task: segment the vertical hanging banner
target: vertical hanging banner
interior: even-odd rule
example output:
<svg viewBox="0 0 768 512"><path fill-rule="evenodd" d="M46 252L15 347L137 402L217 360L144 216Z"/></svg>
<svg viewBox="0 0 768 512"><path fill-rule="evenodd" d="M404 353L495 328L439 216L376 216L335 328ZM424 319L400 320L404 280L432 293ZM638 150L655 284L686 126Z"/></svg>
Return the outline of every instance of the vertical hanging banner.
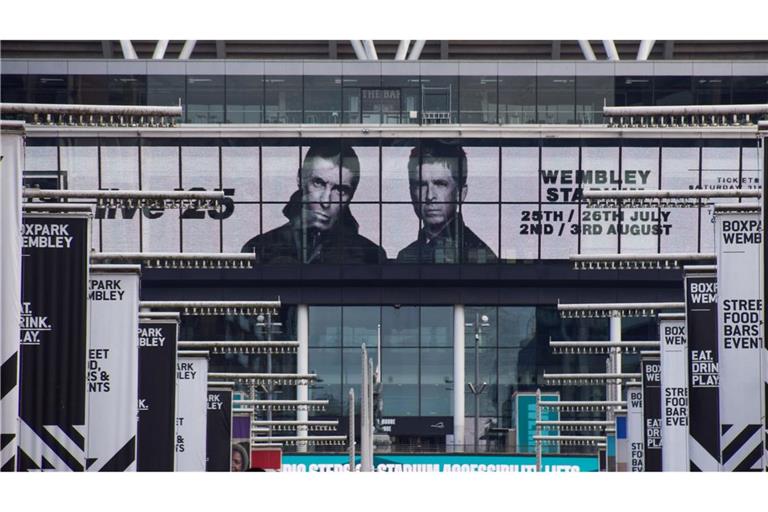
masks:
<svg viewBox="0 0 768 512"><path fill-rule="evenodd" d="M141 266L137 265L91 265L89 284L89 343L87 367L88 402L88 418L86 460L86 470L91 471L136 471L136 440L138 405L138 311Z"/></svg>
<svg viewBox="0 0 768 512"><path fill-rule="evenodd" d="M688 441L689 409L689 397L687 373L687 341L685 327L685 315L681 313L659 314L661 378L661 427L663 451L662 456L662 471L689 471Z"/></svg>
<svg viewBox="0 0 768 512"><path fill-rule="evenodd" d="M764 465L763 375L762 370L763 346L764 341L762 337L763 303L760 293L762 274L760 251L763 242L762 221L759 207L742 205L715 205L715 242L717 259L720 378L721 463L723 471L763 471Z"/></svg>
<svg viewBox="0 0 768 512"><path fill-rule="evenodd" d="M688 348L689 426L689 471L719 471L720 463L719 377L719 353L717 335L717 295L718 289L715 265L708 266L684 266L684 275L686 302L686 329Z"/></svg>
<svg viewBox="0 0 768 512"><path fill-rule="evenodd" d="M662 448L661 425L661 367L659 357L655 356L643 356L641 360L641 366L643 393L644 444L645 451L644 458L644 469L648 472L655 472L662 471Z"/></svg>
<svg viewBox="0 0 768 512"><path fill-rule="evenodd" d="M206 471L207 417L208 395L207 383L208 371L208 351L185 351L178 354L177 371L177 397L178 401L175 444L176 456L176 471Z"/></svg>
<svg viewBox="0 0 768 512"><path fill-rule="evenodd" d="M233 383L224 383L208 382L207 418L206 463L206 472L229 472L231 467L232 421L232 409Z"/></svg>
<svg viewBox="0 0 768 512"><path fill-rule="evenodd" d="M629 471L634 472L644 472L644 456L645 452L644 445L643 397L641 384L634 382L630 382L626 384L627 394L627 443Z"/></svg>
<svg viewBox="0 0 768 512"><path fill-rule="evenodd" d="M18 469L22 471L39 470L79 471L85 470L87 318L88 249L90 245L90 209L86 207L83 213L52 214L28 213L24 215L22 231L22 260L23 264L20 332Z"/></svg>
<svg viewBox="0 0 768 512"><path fill-rule="evenodd" d="M19 393L18 381L21 299L21 242L22 214L21 205L22 171L24 167L24 122L0 121L0 149L2 161L0 172L0 242L0 471L14 471L16 467Z"/></svg>
<svg viewBox="0 0 768 512"><path fill-rule="evenodd" d="M175 466L176 377L177 349L179 313L140 313L139 318L139 360L137 446L137 471L173 471Z"/></svg>

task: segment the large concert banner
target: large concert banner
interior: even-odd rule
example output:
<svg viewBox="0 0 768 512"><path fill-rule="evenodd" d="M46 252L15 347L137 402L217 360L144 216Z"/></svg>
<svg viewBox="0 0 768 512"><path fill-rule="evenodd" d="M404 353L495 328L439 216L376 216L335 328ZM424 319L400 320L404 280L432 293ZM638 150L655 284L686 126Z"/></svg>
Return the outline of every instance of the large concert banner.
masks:
<svg viewBox="0 0 768 512"><path fill-rule="evenodd" d="M662 471L662 451L661 420L661 395L660 391L661 369L659 357L653 356L651 357L642 357L641 362L643 397L644 439L645 455L645 471L650 472Z"/></svg>
<svg viewBox="0 0 768 512"><path fill-rule="evenodd" d="M137 449L137 471L174 471L175 465L176 378L177 348L179 317L178 313L141 313L139 317L139 363Z"/></svg>
<svg viewBox="0 0 768 512"><path fill-rule="evenodd" d="M176 467L176 471L206 471L206 464L207 419L208 393L207 385L208 371L208 351L186 351L178 354L177 371L177 394L178 404L175 435Z"/></svg>
<svg viewBox="0 0 768 512"><path fill-rule="evenodd" d="M762 337L763 301L760 295L761 267L760 251L763 240L761 212L757 206L725 205L715 207L715 242L718 261L718 316L719 322L721 459L723 471L762 471L765 465L763 460L764 454L763 382L762 363L764 341Z"/></svg>
<svg viewBox="0 0 768 512"><path fill-rule="evenodd" d="M14 471L16 467L17 435L19 390L18 383L18 375L21 293L21 242L22 212L21 205L22 171L24 164L23 122L14 127L3 124L0 147L2 166L0 173L0 254L0 471Z"/></svg>
<svg viewBox="0 0 768 512"><path fill-rule="evenodd" d="M627 391L627 443L629 466L629 471L634 472L640 472L644 471L644 458L645 453L644 436L643 405L643 390L641 385L637 383L628 383L626 387Z"/></svg>
<svg viewBox="0 0 768 512"><path fill-rule="evenodd" d="M719 384L720 380L717 332L717 287L716 266L685 266L684 271L686 302L686 327L688 343L689 428L689 467L691 471L720 471L720 457Z"/></svg>
<svg viewBox="0 0 768 512"><path fill-rule="evenodd" d="M233 393L232 389L219 386L215 383L209 383L207 411L206 472L229 472L231 467L232 421L232 399Z"/></svg>
<svg viewBox="0 0 768 512"><path fill-rule="evenodd" d="M92 265L89 283L90 325L90 337L87 372L88 396L88 430L86 456L86 470L91 471L136 471L136 448L138 389L138 314L140 275L140 265Z"/></svg>
<svg viewBox="0 0 768 512"><path fill-rule="evenodd" d="M659 314L661 374L661 427L663 451L662 456L662 471L689 471L688 443L689 407L689 397L687 373L687 341L685 329L685 314Z"/></svg>
<svg viewBox="0 0 768 512"><path fill-rule="evenodd" d="M81 471L85 470L87 320L88 316L87 287L90 214L26 214L23 219L22 238L22 259L23 263L19 376L20 388L19 407L18 469L22 471L39 470Z"/></svg>

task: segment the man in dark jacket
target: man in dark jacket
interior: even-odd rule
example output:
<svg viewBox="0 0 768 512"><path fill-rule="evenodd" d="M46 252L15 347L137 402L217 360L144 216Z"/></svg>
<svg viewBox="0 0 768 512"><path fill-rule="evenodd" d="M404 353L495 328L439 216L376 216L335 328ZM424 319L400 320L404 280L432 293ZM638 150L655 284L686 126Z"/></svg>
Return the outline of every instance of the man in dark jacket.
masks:
<svg viewBox="0 0 768 512"><path fill-rule="evenodd" d="M298 190L293 193L283 210L288 223L249 240L242 248L242 252L256 252L257 263L323 263L328 264L361 263L375 264L387 259L383 249L358 233L358 223L349 211L349 204L359 183L360 173L359 160L351 145L334 143L326 145L316 145L309 148L297 177Z"/></svg>
<svg viewBox="0 0 768 512"><path fill-rule="evenodd" d="M497 258L493 251L474 233L465 225L459 210L460 204L465 200L468 190L466 182L467 159L464 150L459 146L436 141L424 141L421 146L421 166L419 166L419 149L414 147L409 159L408 167L411 198L415 213L421 221L422 227L416 240L398 253L397 261L408 263L487 263L496 262Z"/></svg>

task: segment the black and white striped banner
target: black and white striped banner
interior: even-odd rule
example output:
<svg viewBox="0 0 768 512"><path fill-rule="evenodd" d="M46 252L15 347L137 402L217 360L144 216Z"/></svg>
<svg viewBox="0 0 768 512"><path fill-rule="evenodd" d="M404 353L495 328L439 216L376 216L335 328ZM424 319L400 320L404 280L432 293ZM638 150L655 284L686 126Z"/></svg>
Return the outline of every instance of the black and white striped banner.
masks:
<svg viewBox="0 0 768 512"><path fill-rule="evenodd" d="M721 462L723 471L762 471L764 467L764 437L763 395L765 383L762 369L763 349L762 329L763 305L760 294L761 272L762 217L759 209L753 206L715 206L715 240L718 263L718 308L720 363L720 388Z"/></svg>
<svg viewBox="0 0 768 512"><path fill-rule="evenodd" d="M686 324L688 344L689 428L689 467L691 471L720 471L719 370L719 352L717 340L717 282L715 266L689 266L684 268L686 297Z"/></svg>
<svg viewBox="0 0 768 512"><path fill-rule="evenodd" d="M661 368L659 356L644 356L641 360L641 366L643 393L644 444L645 451L644 458L645 465L644 469L648 472L657 472L662 471L662 448L661 421Z"/></svg>
<svg viewBox="0 0 768 512"><path fill-rule="evenodd" d="M0 471L14 471L16 467L19 392L18 383L18 376L21 292L21 230L22 226L21 197L22 171L24 163L23 127L12 129L3 125L2 130L2 143L0 147L2 154L2 168L0 172L0 242Z"/></svg>
<svg viewBox="0 0 768 512"><path fill-rule="evenodd" d="M19 372L19 406L18 470L62 470L83 471L85 467L86 383L87 328L88 308L87 298L89 231L89 216L66 214L26 214L23 219L22 242L23 275Z"/></svg>
<svg viewBox="0 0 768 512"><path fill-rule="evenodd" d="M174 471L175 466L176 377L177 347L179 319L178 313L142 313L139 317L139 370L138 393L137 462L137 471Z"/></svg>
<svg viewBox="0 0 768 512"><path fill-rule="evenodd" d="M138 386L138 314L140 265L96 265L91 267L91 276L89 281L90 321L90 333L87 376L88 384L88 430L86 456L86 470L91 471L136 471L136 445Z"/></svg>
<svg viewBox="0 0 768 512"><path fill-rule="evenodd" d="M176 471L206 471L206 461L207 424L208 404L208 351L189 351L178 354L177 371L178 408L176 423Z"/></svg>

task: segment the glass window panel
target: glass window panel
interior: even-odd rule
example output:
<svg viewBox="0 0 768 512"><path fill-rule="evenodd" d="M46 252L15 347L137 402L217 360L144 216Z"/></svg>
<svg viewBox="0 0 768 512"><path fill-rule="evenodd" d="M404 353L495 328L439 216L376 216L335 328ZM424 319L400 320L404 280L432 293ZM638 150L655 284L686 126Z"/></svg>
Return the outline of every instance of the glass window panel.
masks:
<svg viewBox="0 0 768 512"><path fill-rule="evenodd" d="M422 306L420 309L420 342L422 347L453 347L453 306Z"/></svg>
<svg viewBox="0 0 768 512"><path fill-rule="evenodd" d="M536 76L498 76L499 84L499 120L502 123L513 124L527 124L536 123Z"/></svg>
<svg viewBox="0 0 768 512"><path fill-rule="evenodd" d="M661 245L661 252L698 252L698 230L699 216L697 208L662 208L661 213L664 223L670 225L669 229L662 232Z"/></svg>
<svg viewBox="0 0 768 512"><path fill-rule="evenodd" d="M512 394L517 391L522 383L521 375L530 378L530 369L519 368L519 349L515 348L511 349L498 349L499 376L499 413L501 422L500 426L512 427Z"/></svg>
<svg viewBox="0 0 768 512"><path fill-rule="evenodd" d="M733 104L763 104L768 103L768 77L764 76L760 77L732 77L733 97Z"/></svg>
<svg viewBox="0 0 768 512"><path fill-rule="evenodd" d="M265 117L264 122L269 123L302 123L302 76L269 76L265 78Z"/></svg>
<svg viewBox="0 0 768 512"><path fill-rule="evenodd" d="M346 394L342 394L341 371L341 351L336 348L327 349L321 348L310 348L309 353L309 372L317 375L317 379L309 385L309 400L329 400L325 411L312 415L342 415L342 403L347 399Z"/></svg>
<svg viewBox="0 0 768 512"><path fill-rule="evenodd" d="M208 253L220 252L220 237L221 225L220 220L212 218L207 212L184 209L181 222L183 238L182 239L182 248L183 252L195 252Z"/></svg>
<svg viewBox="0 0 768 512"><path fill-rule="evenodd" d="M383 348L381 365L383 392L383 416L419 416L419 348Z"/></svg>
<svg viewBox="0 0 768 512"><path fill-rule="evenodd" d="M541 259L568 259L570 255L578 253L579 212L577 204L543 204L541 215ZM536 230L536 222L526 222L528 231ZM532 212L532 216L536 215Z"/></svg>
<svg viewBox="0 0 768 512"><path fill-rule="evenodd" d="M377 264L383 262L386 258L379 244L380 229L379 208L379 203L368 204L353 203L349 205L349 210L359 227L356 233L352 231L346 232L344 240L344 261L348 263Z"/></svg>
<svg viewBox="0 0 768 512"><path fill-rule="evenodd" d="M503 260L533 260L538 259L539 236L537 231L539 222L530 220L534 217L534 212L538 213L539 209L537 204L509 205L505 203L502 207L501 232L501 256Z"/></svg>
<svg viewBox="0 0 768 512"><path fill-rule="evenodd" d="M494 306L465 306L465 346L468 348L474 348L476 339L481 347L497 347L498 309ZM487 319L482 319L484 315Z"/></svg>
<svg viewBox="0 0 768 512"><path fill-rule="evenodd" d="M71 75L69 78L71 85L71 93L72 103L79 104L102 105L109 104L108 83L108 77L105 75Z"/></svg>
<svg viewBox="0 0 768 512"><path fill-rule="evenodd" d="M608 76L576 76L576 110L577 122L587 124L600 123L604 122L602 113L603 105L614 105L614 77Z"/></svg>
<svg viewBox="0 0 768 512"><path fill-rule="evenodd" d="M260 234L260 209L258 204L235 203L231 215L223 220L222 226L223 242L223 252L233 253L241 251L248 240Z"/></svg>
<svg viewBox="0 0 768 512"><path fill-rule="evenodd" d="M180 214L178 209L170 209L168 210L151 210L149 218L146 214L141 217L142 226L143 244L142 249L146 252L180 252Z"/></svg>
<svg viewBox="0 0 768 512"><path fill-rule="evenodd" d="M419 124L420 120L421 102L421 93L419 77L411 76L381 76L381 82L382 88L394 88L399 90L401 110L399 113L382 108L382 122L385 124Z"/></svg>
<svg viewBox="0 0 768 512"><path fill-rule="evenodd" d="M58 156L58 147L54 145L50 146L34 146L26 144L24 148L25 155L24 166L24 170L49 171L56 171L59 169Z"/></svg>
<svg viewBox="0 0 768 512"><path fill-rule="evenodd" d="M497 86L498 80L497 76L462 76L460 79L460 88L461 92L460 103L461 108L460 117L460 123L488 123L493 124L497 123L497 111L498 97Z"/></svg>
<svg viewBox="0 0 768 512"><path fill-rule="evenodd" d="M140 222L141 212L137 211L133 213L118 213L114 219L105 219L100 221L102 225L101 249L106 252L140 252ZM93 230L98 230L98 226L94 224Z"/></svg>
<svg viewBox="0 0 768 512"><path fill-rule="evenodd" d="M300 164L300 154L298 146L263 146L262 151L262 183L264 200L275 202L287 202L298 186L297 175Z"/></svg>
<svg viewBox="0 0 768 512"><path fill-rule="evenodd" d="M498 312L499 318L499 340L498 342L500 347L520 347L535 343L536 335L536 308L524 306L505 306L499 308Z"/></svg>
<svg viewBox="0 0 768 512"><path fill-rule="evenodd" d="M61 170L67 172L68 185L69 189L76 190L95 190L99 189L99 171L98 150L98 146L71 146L63 145L60 147L61 163Z"/></svg>
<svg viewBox="0 0 768 512"><path fill-rule="evenodd" d="M450 124L458 122L458 78L446 76L421 76L421 86L422 124Z"/></svg>
<svg viewBox="0 0 768 512"><path fill-rule="evenodd" d="M502 201L509 202L535 202L539 200L539 147L502 147Z"/></svg>
<svg viewBox="0 0 768 512"><path fill-rule="evenodd" d="M358 416L361 410L361 406L362 356L360 347L355 348L344 348L342 351L342 388L344 391L343 414L348 414L349 410L348 403L348 392L350 388L354 388L355 406L355 411ZM373 355L375 360L375 354L368 354Z"/></svg>
<svg viewBox="0 0 768 512"><path fill-rule="evenodd" d="M259 192L259 146L235 147L222 146L222 180L224 188L230 188L234 189L233 200L238 201L259 201L260 197Z"/></svg>
<svg viewBox="0 0 768 512"><path fill-rule="evenodd" d="M697 77L694 79L695 97L696 104L701 105L731 104L731 77Z"/></svg>
<svg viewBox="0 0 768 512"><path fill-rule="evenodd" d="M342 81L343 109L343 122L349 124L358 124L362 122L379 124L381 121L381 105L375 102L363 111L362 90L376 90L380 89L381 77L377 75L375 76L343 76ZM395 122L399 122L399 99L398 106L394 113L396 117Z"/></svg>
<svg viewBox="0 0 768 512"><path fill-rule="evenodd" d="M654 79L654 105L689 105L693 103L693 88L692 77L675 76L673 77L656 76Z"/></svg>
<svg viewBox="0 0 768 512"><path fill-rule="evenodd" d="M28 102L27 95L31 88L29 84L29 80L27 75L22 75L4 74L0 83L0 96L5 103L24 103ZM3 112L3 119L10 119L11 116ZM19 117L13 117L15 119L21 118Z"/></svg>
<svg viewBox="0 0 768 512"><path fill-rule="evenodd" d="M269 243L263 243L259 246L260 250L259 258L262 263L270 264L297 263L301 261L299 257L301 253L301 229L295 233L284 231L289 227L288 220L283 213L284 204L262 203L262 226L264 235Z"/></svg>
<svg viewBox="0 0 768 512"><path fill-rule="evenodd" d="M756 146L751 147L746 147L742 148L742 173L741 188L750 189L755 189L762 188L760 156L760 149Z"/></svg>
<svg viewBox="0 0 768 512"><path fill-rule="evenodd" d="M464 150L467 156L466 178L467 188L467 195L465 201L472 202L497 202L499 198L499 153L498 146L481 147L477 146L464 146Z"/></svg>
<svg viewBox="0 0 768 512"><path fill-rule="evenodd" d="M180 188L179 175L179 148L176 146L145 146L141 148L142 162L141 173L143 190L173 190Z"/></svg>
<svg viewBox="0 0 768 512"><path fill-rule="evenodd" d="M342 324L342 308L339 306L309 306L309 347L340 347L342 344L341 330Z"/></svg>
<svg viewBox="0 0 768 512"><path fill-rule="evenodd" d="M438 349L422 349L420 356L420 374L421 416L449 416L453 414L453 348L440 348Z"/></svg>
<svg viewBox="0 0 768 512"><path fill-rule="evenodd" d="M101 175L103 188L111 188L133 190L139 190L139 172L138 167L139 151L138 146L101 146L101 162L102 170Z"/></svg>
<svg viewBox="0 0 768 512"><path fill-rule="evenodd" d="M126 75L124 76L109 76L108 86L109 104L130 105L147 105L147 75Z"/></svg>
<svg viewBox="0 0 768 512"><path fill-rule="evenodd" d="M398 146L383 146L381 150L382 152L382 197L384 202L411 202L411 198L409 189L408 166L411 153L416 146L416 142L402 141L398 141ZM415 159L415 165L418 166L418 161Z"/></svg>
<svg viewBox="0 0 768 512"><path fill-rule="evenodd" d="M478 383L488 383L484 390L480 395L480 416L498 416L498 390L497 386L498 380L498 360L496 348L478 348L479 370ZM465 350L465 382L475 384L475 352L474 348ZM467 385L465 392L465 416L475 416L475 397Z"/></svg>
<svg viewBox="0 0 768 512"><path fill-rule="evenodd" d="M31 103L46 103L65 104L69 103L68 77L63 75L29 75L28 82L30 89L29 97Z"/></svg>
<svg viewBox="0 0 768 512"><path fill-rule="evenodd" d="M382 204L382 246L390 260L396 260L400 263L419 263L419 258L417 254L418 250L416 243L420 227L419 221L411 204Z"/></svg>
<svg viewBox="0 0 768 512"><path fill-rule="evenodd" d="M379 201L379 150L378 146L359 146L355 145L353 149L357 157L359 163L360 173L359 183L354 193L352 200L354 202L366 202Z"/></svg>
<svg viewBox="0 0 768 512"><path fill-rule="evenodd" d="M496 262L499 249L499 209L498 204L462 204L461 211L465 226L462 241L463 246L461 257L461 263L478 264L492 263Z"/></svg>
<svg viewBox="0 0 768 512"><path fill-rule="evenodd" d="M713 189L734 188L738 184L740 172L740 147L702 147L702 160L701 181L703 189ZM712 212L712 208L705 207L701 209L701 252L714 252L714 226ZM720 204L735 203L739 200L735 198L718 198L716 203Z"/></svg>
<svg viewBox="0 0 768 512"><path fill-rule="evenodd" d="M538 122L545 124L556 124L560 123L571 124L575 123L575 78L571 76L539 76L537 83L538 113Z"/></svg>
<svg viewBox="0 0 768 512"><path fill-rule="evenodd" d="M198 147L190 146L182 146L181 151L182 173L182 186L186 191L193 187L201 187L207 190L212 190L220 187L219 178L219 148L216 146L202 146Z"/></svg>
<svg viewBox="0 0 768 512"><path fill-rule="evenodd" d="M622 319L622 341L637 341L658 339L658 322L651 318L636 318L626 317Z"/></svg>
<svg viewBox="0 0 768 512"><path fill-rule="evenodd" d="M622 216L621 252L632 253L657 253L659 235L654 233L654 226L658 223L653 219L658 218L658 210L654 208L622 208ZM626 182L622 185L622 189L654 190L658 189L659 177L659 147L623 147L622 152L622 165ZM627 179L632 171L635 177L634 184Z"/></svg>
<svg viewBox="0 0 768 512"><path fill-rule="evenodd" d="M615 208L604 208L588 206L582 207L581 214L582 233L581 240L581 252L585 254L594 253L615 253L618 249L618 213ZM584 190L615 190L619 188L619 182L622 178L619 171L619 147L599 147L583 146L582 151L582 168L585 172L582 186Z"/></svg>
<svg viewBox="0 0 768 512"><path fill-rule="evenodd" d="M188 123L224 123L225 88L224 81L224 76L209 75L187 76L187 105L186 114Z"/></svg>
<svg viewBox="0 0 768 512"><path fill-rule="evenodd" d="M419 347L419 308L416 306L402 306L398 307L388 306L382 306L381 312L382 318L381 334L383 347Z"/></svg>
<svg viewBox="0 0 768 512"><path fill-rule="evenodd" d="M184 107L185 113L188 109L186 94L186 77L179 75L149 75L147 78L147 104L159 106L177 106L180 102ZM175 121L182 122L180 117Z"/></svg>
<svg viewBox="0 0 768 512"><path fill-rule="evenodd" d="M304 122L311 124L339 124L341 121L341 103L342 99L341 90L341 78L336 76L304 76Z"/></svg>
<svg viewBox="0 0 768 512"><path fill-rule="evenodd" d="M368 348L376 347L378 334L378 325L381 323L379 306L344 306L342 311L343 325L343 345L346 347L360 347L363 342Z"/></svg>
<svg viewBox="0 0 768 512"><path fill-rule="evenodd" d="M653 90L652 77L637 76L633 77L627 76L619 76L615 78L615 101L617 106L648 106L653 105Z"/></svg>
<svg viewBox="0 0 768 512"><path fill-rule="evenodd" d="M260 76L246 76L228 75L226 78L226 123L260 123L264 122L264 79Z"/></svg>

